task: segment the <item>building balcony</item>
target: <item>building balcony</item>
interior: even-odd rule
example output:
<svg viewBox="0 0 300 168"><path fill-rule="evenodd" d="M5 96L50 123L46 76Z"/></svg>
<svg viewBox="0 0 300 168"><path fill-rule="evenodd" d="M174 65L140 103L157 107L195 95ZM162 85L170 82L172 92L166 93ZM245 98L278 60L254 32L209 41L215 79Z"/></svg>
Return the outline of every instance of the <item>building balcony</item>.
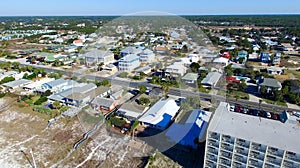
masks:
<svg viewBox="0 0 300 168"><path fill-rule="evenodd" d="M232 164L232 167L237 168L246 168L246 164L239 163L234 161Z"/></svg>
<svg viewBox="0 0 300 168"><path fill-rule="evenodd" d="M264 154L254 151L252 151L251 150L250 157L260 160L262 160L263 162L264 158Z"/></svg>
<svg viewBox="0 0 300 168"><path fill-rule="evenodd" d="M208 143L209 146L212 146L218 148L219 147L219 143L217 141L213 140L209 140Z"/></svg>
<svg viewBox="0 0 300 168"><path fill-rule="evenodd" d="M277 156L281 158L283 157L284 151L282 150L270 147L269 149L268 147L268 153L272 155Z"/></svg>
<svg viewBox="0 0 300 168"><path fill-rule="evenodd" d="M233 147L230 145L222 143L221 148L231 152L233 152Z"/></svg>
<svg viewBox="0 0 300 168"><path fill-rule="evenodd" d="M214 162L217 162L217 156L211 154L207 154L206 158Z"/></svg>
<svg viewBox="0 0 300 168"><path fill-rule="evenodd" d="M219 163L225 165L225 166L229 166L230 167L231 166L231 162L230 161L226 159L220 158L220 159Z"/></svg>
<svg viewBox="0 0 300 168"><path fill-rule="evenodd" d="M207 151L212 154L218 155L218 150L211 147L209 147L208 146Z"/></svg>
<svg viewBox="0 0 300 168"><path fill-rule="evenodd" d="M266 151L266 146L254 143L252 145L252 149L257 151L265 153Z"/></svg>
<svg viewBox="0 0 300 168"><path fill-rule="evenodd" d="M247 163L247 159L246 158L241 156L236 155L232 158L235 158L233 159L239 162L244 163L246 164Z"/></svg>
<svg viewBox="0 0 300 168"><path fill-rule="evenodd" d="M250 159L248 164L251 166L257 167L261 168L263 165L263 163L252 159Z"/></svg>
<svg viewBox="0 0 300 168"><path fill-rule="evenodd" d="M209 160L208 159L205 163L205 167L208 168L216 168L216 163L213 162Z"/></svg>
<svg viewBox="0 0 300 168"><path fill-rule="evenodd" d="M282 159L279 159L272 156L267 156L266 161L275 165L276 165L280 166L281 164Z"/></svg>
<svg viewBox="0 0 300 168"><path fill-rule="evenodd" d="M280 166L277 166L267 163L264 165L264 168L280 168Z"/></svg>
<svg viewBox="0 0 300 168"><path fill-rule="evenodd" d="M222 138L222 142L224 142L232 144L234 143L234 138L232 138L229 136L223 135Z"/></svg>
<svg viewBox="0 0 300 168"><path fill-rule="evenodd" d="M230 159L231 161L232 157L232 153L227 152L222 150L220 154L220 156L225 157L223 158Z"/></svg>
<svg viewBox="0 0 300 168"><path fill-rule="evenodd" d="M237 145L242 147L249 148L250 144L250 143L243 140L237 140L236 143Z"/></svg>
<svg viewBox="0 0 300 168"><path fill-rule="evenodd" d="M288 168L292 168L299 167L300 165L290 161L285 160L283 164L283 167Z"/></svg>
<svg viewBox="0 0 300 168"><path fill-rule="evenodd" d="M220 135L216 133L210 133L209 136L209 138L214 139L219 141L220 139Z"/></svg>
<svg viewBox="0 0 300 168"><path fill-rule="evenodd" d="M300 163L300 155L298 154L293 153L291 152L287 152L286 154L286 158L292 161L294 161Z"/></svg>
<svg viewBox="0 0 300 168"><path fill-rule="evenodd" d="M235 152L238 154L246 156L248 156L248 151L250 150L242 148L238 147L237 146Z"/></svg>

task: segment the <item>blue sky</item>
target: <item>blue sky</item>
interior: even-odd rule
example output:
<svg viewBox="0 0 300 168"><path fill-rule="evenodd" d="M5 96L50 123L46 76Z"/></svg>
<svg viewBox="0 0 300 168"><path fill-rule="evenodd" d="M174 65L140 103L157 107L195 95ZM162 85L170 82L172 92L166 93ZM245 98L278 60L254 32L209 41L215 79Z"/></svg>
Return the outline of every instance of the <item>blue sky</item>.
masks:
<svg viewBox="0 0 300 168"><path fill-rule="evenodd" d="M163 0L39 0L6 0L1 2L0 16L31 16L36 15L40 16L71 15L120 15L146 11L158 11L181 15L184 14L197 14L201 15L210 14L300 14L300 0L253 0L249 1L237 0Z"/></svg>

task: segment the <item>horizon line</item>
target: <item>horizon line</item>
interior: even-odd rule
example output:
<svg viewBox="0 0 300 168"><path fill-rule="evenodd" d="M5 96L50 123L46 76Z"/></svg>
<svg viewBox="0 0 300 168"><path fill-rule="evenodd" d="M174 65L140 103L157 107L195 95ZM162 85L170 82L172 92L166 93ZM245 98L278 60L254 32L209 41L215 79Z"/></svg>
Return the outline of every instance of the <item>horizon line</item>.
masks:
<svg viewBox="0 0 300 168"><path fill-rule="evenodd" d="M115 17L130 16L268 16L266 15L273 16L282 16L284 15L289 16L296 15L300 15L300 13L258 13L260 14L251 13L247 14L243 13L238 14L239 13L235 14L179 14L161 15L141 15L115 14L92 14L74 15L0 15L0 17L100 17L107 16L107 17L111 16Z"/></svg>

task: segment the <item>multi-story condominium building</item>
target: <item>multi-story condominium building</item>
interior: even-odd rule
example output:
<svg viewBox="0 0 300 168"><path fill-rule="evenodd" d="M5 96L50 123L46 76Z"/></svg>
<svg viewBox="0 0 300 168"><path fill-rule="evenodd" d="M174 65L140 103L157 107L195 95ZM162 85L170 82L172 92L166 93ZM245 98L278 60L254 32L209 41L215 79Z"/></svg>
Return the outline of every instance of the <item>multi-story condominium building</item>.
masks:
<svg viewBox="0 0 300 168"><path fill-rule="evenodd" d="M119 71L132 71L136 68L140 66L140 62L139 57L135 54L130 54L123 57L124 58L119 59L119 63L118 65Z"/></svg>
<svg viewBox="0 0 300 168"><path fill-rule="evenodd" d="M237 167L244 168L249 167L258 168L262 167L267 168L279 168L283 167L288 168L295 168L300 166L300 148L299 143L300 133L299 135L300 128L299 124L300 119L297 113L291 114L293 113L284 112L279 115L279 118L270 117L270 118L247 114L229 111L230 107L228 103L221 102L210 122L207 132L206 143L206 149L204 165L205 168L224 167Z"/></svg>
<svg viewBox="0 0 300 168"><path fill-rule="evenodd" d="M152 62L155 58L155 56L154 52L148 49L143 50L139 55L140 57L140 62L143 63L148 63Z"/></svg>

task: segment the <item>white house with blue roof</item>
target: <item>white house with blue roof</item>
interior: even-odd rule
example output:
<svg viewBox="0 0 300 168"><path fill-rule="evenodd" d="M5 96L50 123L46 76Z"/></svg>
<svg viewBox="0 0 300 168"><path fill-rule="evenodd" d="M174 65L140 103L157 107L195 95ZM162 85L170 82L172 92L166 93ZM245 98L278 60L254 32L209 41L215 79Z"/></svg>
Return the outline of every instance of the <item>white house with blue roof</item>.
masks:
<svg viewBox="0 0 300 168"><path fill-rule="evenodd" d="M169 125L172 120L175 116L178 111L179 111L180 107L176 104L175 100L160 100L151 107L150 108L144 115L140 117L138 121L142 123L142 125L162 130L166 129Z"/></svg>

